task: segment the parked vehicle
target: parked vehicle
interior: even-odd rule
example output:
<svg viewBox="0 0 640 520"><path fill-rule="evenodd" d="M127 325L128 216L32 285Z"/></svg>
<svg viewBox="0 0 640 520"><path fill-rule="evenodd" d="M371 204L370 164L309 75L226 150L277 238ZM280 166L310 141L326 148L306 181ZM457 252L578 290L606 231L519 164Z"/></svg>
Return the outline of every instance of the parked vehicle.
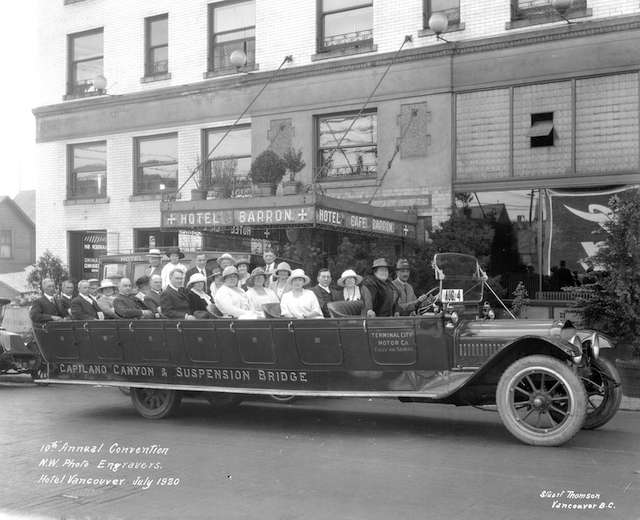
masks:
<svg viewBox="0 0 640 520"><path fill-rule="evenodd" d="M583 428L602 427L615 415L622 397L617 369L599 356L601 350L614 348L610 339L595 331L577 330L570 321L478 319L486 277L475 258L466 255L447 253L434 255L433 265L439 285L431 291L433 302L417 316L363 318L354 302L331 302L332 318L311 320L280 318L257 320L118 320L83 322L72 321L54 322L34 333L50 370L48 382L97 384L132 387L132 401L139 414L155 420L171 415L179 408L182 392L202 392L216 406L225 408L237 404L246 395L326 396L396 398L403 402L442 403L458 405L495 405L505 426L518 440L531 445L555 446L567 442Z"/></svg>
<svg viewBox="0 0 640 520"><path fill-rule="evenodd" d="M42 365L40 355L35 344L30 341L30 337L4 329L6 328L0 327L0 374L5 374L9 373L18 374L27 373L31 375L35 378L47 378L46 367ZM0 323L3 323L5 308L11 301L0 297Z"/></svg>

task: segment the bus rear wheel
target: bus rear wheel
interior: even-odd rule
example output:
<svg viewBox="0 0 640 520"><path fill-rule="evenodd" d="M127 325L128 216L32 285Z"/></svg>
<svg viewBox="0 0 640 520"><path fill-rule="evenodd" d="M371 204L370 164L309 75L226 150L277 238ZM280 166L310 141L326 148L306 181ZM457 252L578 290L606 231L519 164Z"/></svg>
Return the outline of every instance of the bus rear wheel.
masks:
<svg viewBox="0 0 640 520"><path fill-rule="evenodd" d="M164 389L142 388L131 388L131 397L133 405L140 415L148 419L161 419L174 415L179 408L181 401L182 395L179 391Z"/></svg>

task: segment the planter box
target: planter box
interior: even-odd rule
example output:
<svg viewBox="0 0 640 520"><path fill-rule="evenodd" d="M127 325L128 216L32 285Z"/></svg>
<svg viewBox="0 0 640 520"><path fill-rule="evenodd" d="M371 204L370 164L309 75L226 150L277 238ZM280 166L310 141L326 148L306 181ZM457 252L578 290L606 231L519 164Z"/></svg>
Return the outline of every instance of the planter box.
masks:
<svg viewBox="0 0 640 520"><path fill-rule="evenodd" d="M300 188L299 184L294 182L295 183L287 183L283 184L283 188L282 191L283 195L294 195L298 194Z"/></svg>
<svg viewBox="0 0 640 520"><path fill-rule="evenodd" d="M274 185L270 183L256 183L254 185L253 192L255 196L260 197L268 197L273 195L274 189Z"/></svg>
<svg viewBox="0 0 640 520"><path fill-rule="evenodd" d="M206 190L192 189L191 192L191 200L206 200L207 196L207 192Z"/></svg>
<svg viewBox="0 0 640 520"><path fill-rule="evenodd" d="M629 397L640 397L640 360L624 360L616 359L616 365L621 377L623 394Z"/></svg>

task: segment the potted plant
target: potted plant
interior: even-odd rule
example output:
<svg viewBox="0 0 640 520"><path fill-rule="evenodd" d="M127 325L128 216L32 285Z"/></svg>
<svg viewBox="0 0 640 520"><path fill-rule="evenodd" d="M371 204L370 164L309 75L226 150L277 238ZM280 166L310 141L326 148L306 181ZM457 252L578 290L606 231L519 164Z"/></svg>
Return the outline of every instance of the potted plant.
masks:
<svg viewBox="0 0 640 520"><path fill-rule="evenodd" d="M286 170L286 162L271 150L265 150L253 161L248 175L255 188L255 194L258 196L269 196L275 194L276 185L282 180Z"/></svg>
<svg viewBox="0 0 640 520"><path fill-rule="evenodd" d="M283 195L294 195L298 193L302 184L301 182L296 179L296 175L307 165L302 158L302 150L295 151L295 149L291 148L284 153L283 159L286 165L286 168L289 173L289 178L287 182L283 184Z"/></svg>
<svg viewBox="0 0 640 520"><path fill-rule="evenodd" d="M210 183L207 198L219 199L220 198L230 198L233 194L236 172L238 163L237 159L230 158L215 160L210 162Z"/></svg>
<svg viewBox="0 0 640 520"><path fill-rule="evenodd" d="M603 245L595 255L589 259L594 268L595 283L586 286L593 290L591 297L579 299L576 304L583 308L585 325L610 335L617 342L616 363L621 375L623 391L626 395L640 397L640 190L636 189L613 197L608 204L614 215L605 225L607 235Z"/></svg>

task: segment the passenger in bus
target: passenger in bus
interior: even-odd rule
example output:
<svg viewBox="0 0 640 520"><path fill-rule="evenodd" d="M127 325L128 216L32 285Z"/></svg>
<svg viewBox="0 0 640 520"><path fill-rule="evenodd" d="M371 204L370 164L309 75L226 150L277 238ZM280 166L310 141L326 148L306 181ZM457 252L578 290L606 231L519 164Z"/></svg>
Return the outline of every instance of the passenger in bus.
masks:
<svg viewBox="0 0 640 520"><path fill-rule="evenodd" d="M58 321L63 319L63 315L55 300L55 282L49 278L42 279L42 296L35 300L32 305L29 313L32 323L40 325L52 321Z"/></svg>
<svg viewBox="0 0 640 520"><path fill-rule="evenodd" d="M103 279L98 290L98 295L97 302L106 319L112 319L117 318L113 304L117 287L110 279Z"/></svg>
<svg viewBox="0 0 640 520"><path fill-rule="evenodd" d="M276 256L272 250L268 249L263 252L264 270L265 274L268 280L275 272L276 268L276 262L275 264Z"/></svg>
<svg viewBox="0 0 640 520"><path fill-rule="evenodd" d="M418 308L428 297L424 294L418 297L415 294L414 288L408 281L410 274L410 265L407 259L401 258L396 262L396 277L392 282L395 286L399 294L398 304L400 315L407 316L415 313Z"/></svg>
<svg viewBox="0 0 640 520"><path fill-rule="evenodd" d="M209 291L215 303L215 296L219 288L223 285L222 275L222 271L218 266L212 270L211 277L212 281L210 284Z"/></svg>
<svg viewBox="0 0 640 520"><path fill-rule="evenodd" d="M255 311L251 308L247 295L242 289L238 288L238 272L236 266L227 266L222 273L222 277L224 285L217 290L215 300L215 304L223 315L244 319L256 319L258 316Z"/></svg>
<svg viewBox="0 0 640 520"><path fill-rule="evenodd" d="M114 299L113 303L115 312L117 317L129 319L137 318L146 319L150 319L154 317L152 312L144 306L144 305L132 292L132 284L129 278L122 278L119 283L118 290L118 294Z"/></svg>
<svg viewBox="0 0 640 520"><path fill-rule="evenodd" d="M186 271L185 276L185 280L190 280L191 276L197 273L202 274L205 278L204 291L208 293L209 287L209 277L211 273L206 267L207 262L207 258L205 253L197 253L195 260L195 266Z"/></svg>
<svg viewBox="0 0 640 520"><path fill-rule="evenodd" d="M330 314L327 307L327 303L328 303L340 300L340 295L335 291L331 287L332 276L330 270L327 268L322 268L318 271L317 278L317 285L316 285L310 289L315 295L320 305L324 317L329 318Z"/></svg>
<svg viewBox="0 0 640 520"><path fill-rule="evenodd" d="M216 260L222 272L226 267L230 266L234 266L236 265L236 261L232 255L228 253L224 253Z"/></svg>
<svg viewBox="0 0 640 520"><path fill-rule="evenodd" d="M184 281L184 271L179 268L174 268L169 274L169 283L161 295L160 306L162 314L167 318L192 320L196 318L190 313L190 303L183 285Z"/></svg>
<svg viewBox="0 0 640 520"><path fill-rule="evenodd" d="M162 292L161 288L162 284L162 280L160 274L155 274L150 277L149 287L150 285L149 292L145 296L143 301L146 307L153 312L156 318L161 317L160 306L160 300Z"/></svg>
<svg viewBox="0 0 640 520"><path fill-rule="evenodd" d="M302 269L295 269L291 273L288 283L291 289L284 293L280 302L282 316L285 317L302 319L305 318L324 318L319 302L313 291L304 289L304 286L310 283L310 278L306 275Z"/></svg>
<svg viewBox="0 0 640 520"><path fill-rule="evenodd" d="M247 290L247 282L250 276L250 271L249 273L250 266L250 262L248 257L241 257L237 259L236 266L238 273L239 280L238 283L238 287L245 291Z"/></svg>
<svg viewBox="0 0 640 520"><path fill-rule="evenodd" d="M206 276L198 272L191 275L187 283L187 295L190 305L190 313L199 319L209 319L214 317L212 306L214 305L212 299L205 291Z"/></svg>
<svg viewBox="0 0 640 520"><path fill-rule="evenodd" d="M289 289L288 280L291 273L291 269L288 263L284 262L280 262L276 268L274 277L273 277L269 286L275 293L279 300L281 300L284 293Z"/></svg>
<svg viewBox="0 0 640 520"><path fill-rule="evenodd" d="M345 301L359 301L362 299L361 292L359 287L363 280L363 277L359 275L352 269L348 269L342 273L341 277L337 281L338 286L342 287L342 299Z"/></svg>
<svg viewBox="0 0 640 520"><path fill-rule="evenodd" d="M386 316L394 316L399 311L397 304L399 295L397 289L389 279L390 266L384 258L375 259L372 265L372 273L365 278L362 285L363 311L367 317Z"/></svg>
<svg viewBox="0 0 640 520"><path fill-rule="evenodd" d="M161 275L162 277L162 283L163 291L169 285L170 281L170 274L176 269L180 269L183 273L186 273L187 269L185 265L179 262L180 259L184 258L184 255L179 248L175 248L168 250L166 254L169 258L169 262L162 269Z"/></svg>
<svg viewBox="0 0 640 520"><path fill-rule="evenodd" d="M71 301L70 313L73 320L91 320L104 319L104 314L98 305L97 301L90 295L89 289L90 285L88 280L81 280L78 284L78 295Z"/></svg>
<svg viewBox="0 0 640 520"><path fill-rule="evenodd" d="M251 307L261 319L265 317L262 305L270 303L278 303L279 300L274 291L265 286L267 276L264 269L259 266L252 271L247 283L247 295Z"/></svg>
<svg viewBox="0 0 640 520"><path fill-rule="evenodd" d="M135 281L135 285L136 291L134 295L136 299L143 303L146 296L150 290L150 278L144 274Z"/></svg>
<svg viewBox="0 0 640 520"><path fill-rule="evenodd" d="M66 318L70 317L69 309L70 309L71 302L74 296L74 289L75 289L73 281L69 280L66 280L61 283L60 295L56 298L56 302L60 312L60 315Z"/></svg>
<svg viewBox="0 0 640 520"><path fill-rule="evenodd" d="M89 294L96 300L99 296L98 290L100 285L100 280L99 280L95 278L91 278L87 280L87 281L89 285Z"/></svg>
<svg viewBox="0 0 640 520"><path fill-rule="evenodd" d="M145 275L150 277L156 274L161 276L162 270L161 261L163 256L162 252L158 249L150 249L147 255L149 260L149 264L145 270Z"/></svg>

